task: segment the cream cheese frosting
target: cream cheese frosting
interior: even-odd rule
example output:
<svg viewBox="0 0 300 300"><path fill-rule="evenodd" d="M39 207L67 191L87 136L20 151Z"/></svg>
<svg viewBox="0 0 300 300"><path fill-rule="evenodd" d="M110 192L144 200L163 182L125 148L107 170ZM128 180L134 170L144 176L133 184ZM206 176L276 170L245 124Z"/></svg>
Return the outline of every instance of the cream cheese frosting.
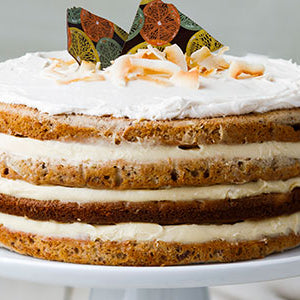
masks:
<svg viewBox="0 0 300 300"><path fill-rule="evenodd" d="M263 76L239 80L230 77L227 69L223 72L200 78L200 89L193 89L175 86L164 86L151 82L140 80L131 81L125 86L118 86L113 83L113 78L91 82L80 81L65 85L58 84L55 79L47 77L43 72L53 57L70 60L71 56L64 51L59 52L30 53L20 58L9 60L0 64L0 102L19 104L23 104L49 114L70 113L80 113L90 115L112 115L116 117L128 117L134 119L143 119L160 120L177 118L181 119L186 117L195 118L244 114L252 112L264 112L276 109L300 107L300 67L290 61L250 55L242 58L225 56L228 61L244 60L249 63L262 64L266 68Z"/></svg>
<svg viewBox="0 0 300 300"><path fill-rule="evenodd" d="M50 161L60 163L79 164L91 162L105 162L121 159L127 161L151 163L171 159L189 160L210 159L223 159L230 160L240 158L263 159L267 160L277 157L300 159L300 143L274 142L270 142L230 145L217 144L209 145L199 145L198 148L189 149L185 149L175 146L169 146L153 145L145 143L138 144L124 143L117 145L103 141L91 143L65 142L49 140L44 141L28 138L22 138L0 133L0 153L6 153L13 154L23 159L28 158L35 160Z"/></svg>
<svg viewBox="0 0 300 300"><path fill-rule="evenodd" d="M265 193L287 193L300 186L300 177L292 178L285 181L264 181L260 180L256 182L252 182L239 185L238 184L226 185L217 185L202 187L184 187L153 190L100 190L84 188L75 188L59 186L35 185L19 180L12 180L0 177L0 193L20 198L25 198L43 201L54 200L58 200L62 202L75 202L79 204L90 203L103 203L123 201L134 202L165 201L180 201L205 200L209 201L225 199L236 199L246 197L259 195Z"/></svg>
<svg viewBox="0 0 300 300"><path fill-rule="evenodd" d="M6 228L12 231L18 231L37 235L45 237L64 238L69 238L83 240L90 240L94 241L98 239L105 241L114 241L119 242L131 240L132 241L158 241L186 243L202 243L217 240L223 240L231 242L236 242L246 240L259 240L264 238L290 234L291 233L298 234L300 231L300 212L287 216L283 216L256 221L246 221L233 224L213 225L178 225L162 226L157 224L143 223L125 223L113 225L92 225L80 223L63 224L51 221L36 221L21 217L0 213L0 223Z"/></svg>

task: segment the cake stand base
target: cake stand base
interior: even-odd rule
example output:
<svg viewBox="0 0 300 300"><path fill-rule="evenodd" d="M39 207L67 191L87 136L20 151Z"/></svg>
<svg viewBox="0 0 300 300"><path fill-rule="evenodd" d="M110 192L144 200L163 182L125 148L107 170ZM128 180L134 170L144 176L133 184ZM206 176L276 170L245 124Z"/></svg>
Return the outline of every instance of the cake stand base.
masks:
<svg viewBox="0 0 300 300"><path fill-rule="evenodd" d="M211 286L238 284L295 277L300 275L300 247L295 249L272 255L267 258L241 262L222 264L204 264L184 266L162 267L123 267L103 266L83 265L41 260L17 254L4 249L0 249L0 277L69 287L85 287L92 288L90 300L205 300L209 299L207 288ZM64 300L69 300L71 293L66 293Z"/></svg>
<svg viewBox="0 0 300 300"><path fill-rule="evenodd" d="M208 288L202 287L203 288L173 289L125 289L121 290L103 289L92 289L90 297L90 300L103 300L101 299L110 300L164 300L209 300Z"/></svg>

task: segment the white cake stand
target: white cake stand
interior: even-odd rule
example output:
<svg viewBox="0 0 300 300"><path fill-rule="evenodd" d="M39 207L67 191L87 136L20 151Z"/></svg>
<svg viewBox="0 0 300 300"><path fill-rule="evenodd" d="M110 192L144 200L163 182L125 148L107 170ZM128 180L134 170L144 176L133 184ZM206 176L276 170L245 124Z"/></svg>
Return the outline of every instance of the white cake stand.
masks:
<svg viewBox="0 0 300 300"><path fill-rule="evenodd" d="M300 247L297 248L280 254L276 254L263 259L227 264L215 264L169 267L116 267L83 265L54 262L36 259L16 254L4 249L0 249L0 276L8 278L47 284L93 288L90 300L190 300L205 300L209 299L206 286L227 285L245 283L279 279L300 276Z"/></svg>

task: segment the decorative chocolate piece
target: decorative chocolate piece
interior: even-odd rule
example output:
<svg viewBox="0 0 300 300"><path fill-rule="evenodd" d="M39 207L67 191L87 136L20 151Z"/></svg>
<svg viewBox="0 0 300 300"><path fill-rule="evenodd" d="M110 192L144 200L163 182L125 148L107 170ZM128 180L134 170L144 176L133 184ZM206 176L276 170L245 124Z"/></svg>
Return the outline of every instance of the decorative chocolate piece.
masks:
<svg viewBox="0 0 300 300"><path fill-rule="evenodd" d="M223 45L215 39L200 26L180 11L172 4L165 3L161 0L143 0L140 4L134 23L131 30L135 34L127 39L123 49L122 54L131 53L135 53L139 49L145 49L149 44L162 50L171 44L176 44L189 56L194 52L205 46L211 51L213 52L223 47Z"/></svg>
<svg viewBox="0 0 300 300"><path fill-rule="evenodd" d="M108 20L97 16L82 8L74 7L67 10L68 48L69 53L74 57L79 64L84 60L96 63L100 62L101 69L108 67L110 63L122 54L135 53L140 49L145 49L150 45L162 51L168 46L173 44L177 44L187 56L191 56L191 54L205 46L212 52L219 49L224 46L215 39L200 26L188 17L182 13L172 4L165 3L161 0L142 0L138 9L132 26L129 34L117 25Z"/></svg>
<svg viewBox="0 0 300 300"><path fill-rule="evenodd" d="M119 57L121 53L126 40L127 40L128 34L123 29L111 22L103 18L97 16L82 8L73 7L67 10L68 49L69 52L80 65L82 61L90 61L95 63L100 62L101 69L108 67L112 61Z"/></svg>

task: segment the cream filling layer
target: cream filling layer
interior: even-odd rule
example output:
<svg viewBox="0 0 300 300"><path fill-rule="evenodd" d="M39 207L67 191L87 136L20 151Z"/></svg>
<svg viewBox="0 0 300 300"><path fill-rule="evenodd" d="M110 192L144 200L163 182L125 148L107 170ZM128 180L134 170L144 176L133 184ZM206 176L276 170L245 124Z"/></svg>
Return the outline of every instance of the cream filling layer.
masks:
<svg viewBox="0 0 300 300"><path fill-rule="evenodd" d="M216 240L225 240L231 242L235 242L245 240L258 240L268 236L286 235L290 233L300 234L300 212L288 216L284 216L256 221L246 221L234 224L212 225L184 225L162 226L157 224L143 223L125 223L114 225L97 226L79 223L65 224L50 221L50 222L30 220L24 217L19 217L0 213L0 224L12 231L19 231L48 237L61 238L68 238L94 241L98 239L105 241L115 241L120 242L129 240L138 241L158 241L188 243L201 243Z"/></svg>
<svg viewBox="0 0 300 300"><path fill-rule="evenodd" d="M11 153L27 158L45 161L45 159L57 161L64 160L76 163L119 160L147 162L157 162L158 160L179 159L185 159L192 160L196 159L223 158L229 160L236 158L250 158L271 159L277 156L300 159L300 143L269 142L237 145L199 145L199 149L194 149L184 150L176 146L165 146L141 144L133 144L127 143L119 145L110 144L102 141L93 143L86 144L73 142L45 141L27 138L22 138L4 134L0 134L0 152Z"/></svg>
<svg viewBox="0 0 300 300"><path fill-rule="evenodd" d="M247 183L239 185L235 184L231 185L218 185L203 187L184 187L154 190L100 190L85 188L75 188L56 186L35 185L19 180L11 180L0 177L0 193L20 198L28 198L42 201L53 200L59 200L66 203L71 202L75 202L79 204L98 202L104 203L121 201L136 202L161 201L167 200L172 201L212 200L225 199L235 199L257 195L265 193L287 193L300 186L300 177L293 178L285 181L264 181L260 180L256 182Z"/></svg>

